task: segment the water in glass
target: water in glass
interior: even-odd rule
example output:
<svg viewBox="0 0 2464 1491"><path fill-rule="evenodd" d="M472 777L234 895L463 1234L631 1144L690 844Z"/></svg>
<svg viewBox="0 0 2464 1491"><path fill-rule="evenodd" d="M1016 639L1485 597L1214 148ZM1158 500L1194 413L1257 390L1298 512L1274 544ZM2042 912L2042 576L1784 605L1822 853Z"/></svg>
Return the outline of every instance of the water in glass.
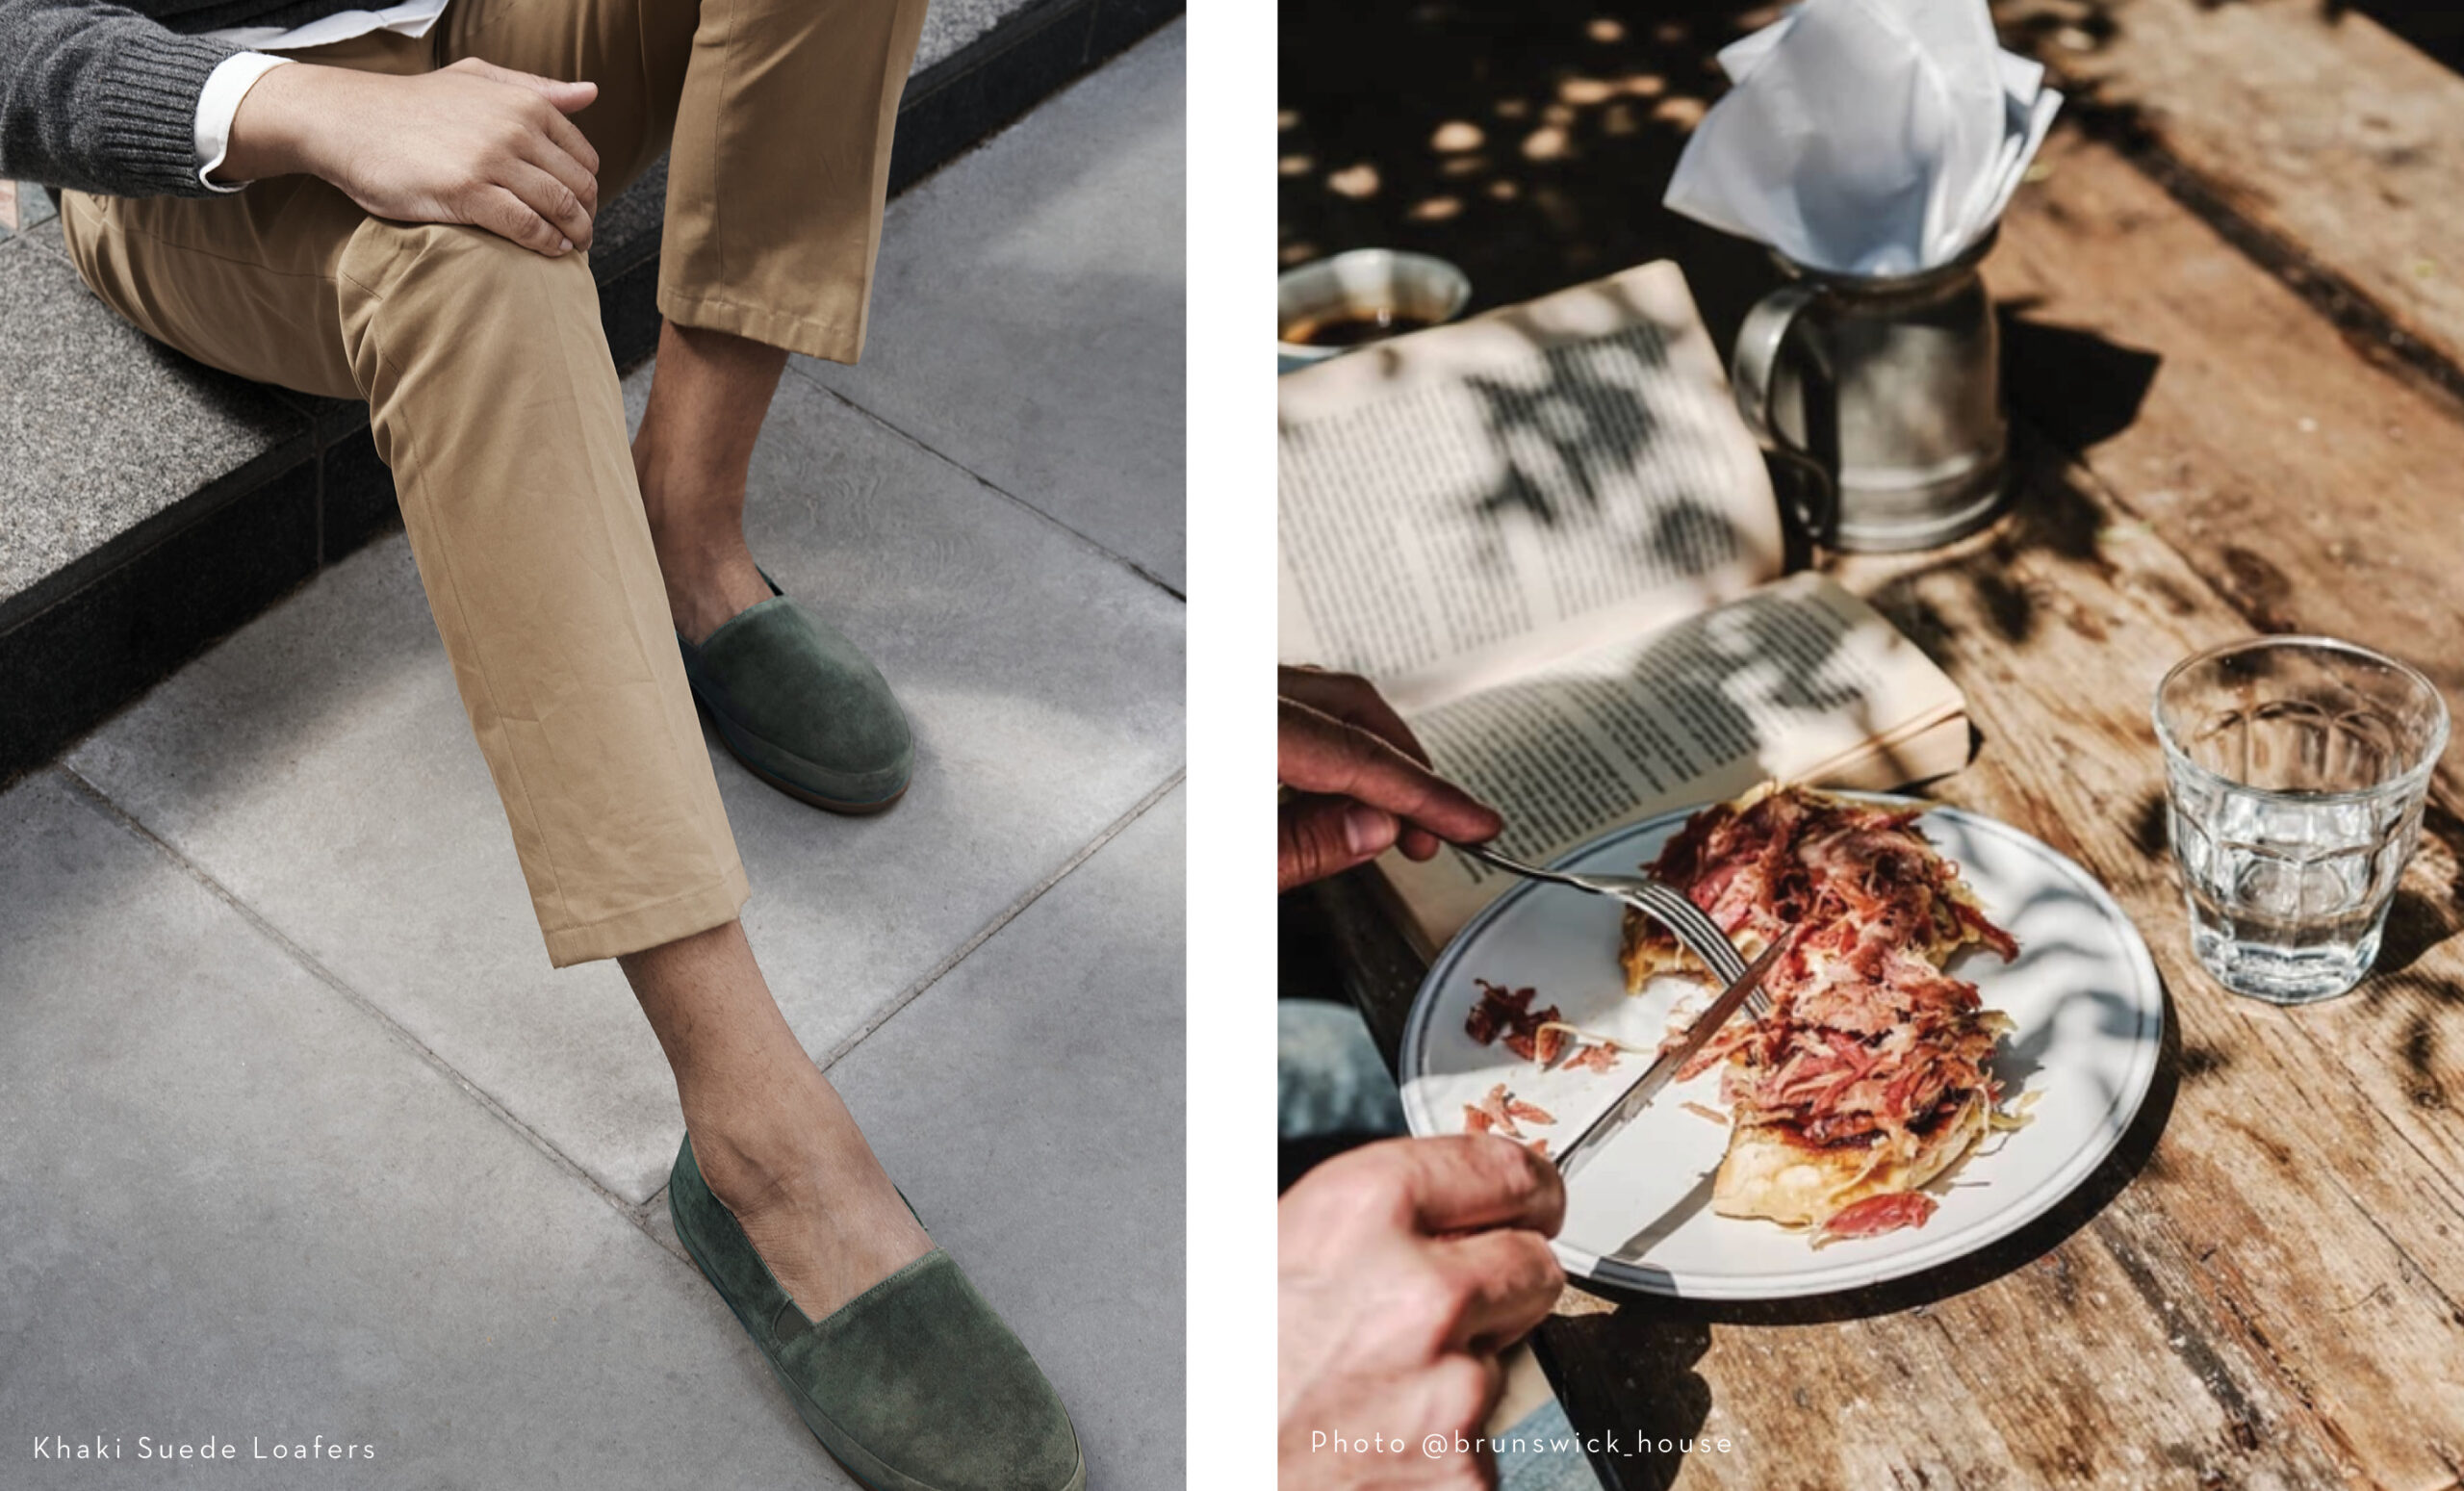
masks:
<svg viewBox="0 0 2464 1491"><path fill-rule="evenodd" d="M2155 722L2167 755L2170 835L2191 916L2194 950L2203 964L2231 990L2279 1003L2305 1003L2346 992L2371 968L2403 867L2416 842L2427 782L2447 736L2447 712L2435 689L2412 669L2366 650L2323 638L2274 637L2227 646L2190 659L2169 674L2158 691Z"/></svg>

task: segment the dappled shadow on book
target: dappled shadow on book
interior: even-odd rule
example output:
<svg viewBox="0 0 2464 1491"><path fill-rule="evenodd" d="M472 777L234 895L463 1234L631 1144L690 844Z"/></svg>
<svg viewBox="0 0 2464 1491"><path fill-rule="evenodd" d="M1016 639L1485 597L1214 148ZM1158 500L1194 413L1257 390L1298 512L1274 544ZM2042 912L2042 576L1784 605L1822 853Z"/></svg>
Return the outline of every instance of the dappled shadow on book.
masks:
<svg viewBox="0 0 2464 1491"><path fill-rule="evenodd" d="M1534 340L1532 359L1512 373L1466 375L1463 386L1477 399L1485 437L1495 454L1495 481L1470 498L1468 515L1483 536L1481 562L1503 564L1513 520L1521 518L1545 528L1590 527L1604 540L1631 547L1652 571L1681 575L1703 574L1736 559L1744 547L1737 524L1720 505L1724 494L1696 489L1704 470L1694 463L1668 460L1666 423L1647 397L1655 376L1667 361L1666 342L1622 287L1609 285L1600 291L1637 322L1616 335L1578 344L1544 347Z"/></svg>
<svg viewBox="0 0 2464 1491"><path fill-rule="evenodd" d="M1483 518L1517 510L1552 527L1568 520L1572 502L1596 515L1610 493L1634 480L1659 423L1637 390L1648 386L1650 371L1667 363L1666 344L1650 323L1649 313L1619 286L1603 286L1603 293L1633 324L1614 338L1574 345L1540 347L1525 377L1473 374L1464 381L1481 402L1488 437L1504 458L1499 482L1474 504ZM1646 365L1626 376L1611 375L1609 369L1629 360ZM1681 500L1697 508L1705 505L1691 496Z"/></svg>
<svg viewBox="0 0 2464 1491"><path fill-rule="evenodd" d="M1659 264L1578 287L1469 325L1445 327L1293 373L1280 384L1279 546L1286 556L1288 656L1352 668L1376 678L1408 713L1428 669L1453 660L1476 675L1523 638L1549 638L1569 621L1655 597L1662 614L1704 608L1778 573L1785 545L1761 463L1729 401L1681 279L1673 267ZM1630 632L1645 619L1634 613L1616 625Z"/></svg>
<svg viewBox="0 0 2464 1491"><path fill-rule="evenodd" d="M1438 764L1490 800L1513 806L1501 846L1511 854L1549 855L1656 802L1692 795L1726 796L1764 780L1822 779L1837 761L1876 742L1886 755L1895 689L1888 661L1899 640L1879 618L1798 586L1773 590L1676 623L1645 638L1616 641L1551 671L1502 683L1428 711L1414 723ZM1467 862L1476 884L1490 873Z"/></svg>

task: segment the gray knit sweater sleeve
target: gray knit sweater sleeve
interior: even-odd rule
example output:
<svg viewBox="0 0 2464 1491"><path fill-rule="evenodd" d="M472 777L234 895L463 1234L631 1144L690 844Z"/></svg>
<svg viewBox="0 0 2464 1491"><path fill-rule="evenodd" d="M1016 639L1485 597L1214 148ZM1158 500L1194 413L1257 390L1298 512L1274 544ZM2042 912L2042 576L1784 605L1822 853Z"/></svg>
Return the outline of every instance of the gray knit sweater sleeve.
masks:
<svg viewBox="0 0 2464 1491"><path fill-rule="evenodd" d="M124 196L209 193L199 179L194 132L199 95L212 69L241 49L223 42L177 34L136 12L95 0L0 0L0 177Z"/></svg>

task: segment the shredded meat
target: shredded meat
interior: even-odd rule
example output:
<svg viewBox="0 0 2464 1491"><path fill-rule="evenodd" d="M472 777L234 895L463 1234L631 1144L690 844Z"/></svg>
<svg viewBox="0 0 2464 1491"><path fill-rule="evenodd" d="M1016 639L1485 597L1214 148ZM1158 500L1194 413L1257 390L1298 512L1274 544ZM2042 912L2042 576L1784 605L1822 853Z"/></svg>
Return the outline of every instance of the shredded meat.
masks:
<svg viewBox="0 0 2464 1491"><path fill-rule="evenodd" d="M1523 1136L1507 1104L1507 1090L1503 1084L1498 1084L1487 1093L1476 1110L1485 1120L1482 1131L1493 1129L1507 1136L1519 1139Z"/></svg>
<svg viewBox="0 0 2464 1491"><path fill-rule="evenodd" d="M1938 1204L1933 1197L1921 1192L1895 1192L1871 1196L1843 1208L1823 1223L1818 1241L1875 1237L1901 1229L1921 1226L1936 1211Z"/></svg>
<svg viewBox="0 0 2464 1491"><path fill-rule="evenodd" d="M1506 1048L1521 1059L1552 1065L1566 1043L1565 1032L1542 1030L1543 1025L1561 1019L1561 1012L1554 1004L1535 1012L1529 1009L1537 991L1529 988L1512 990L1476 979L1481 996L1467 1016L1465 1031L1477 1044L1488 1045L1502 1038Z"/></svg>
<svg viewBox="0 0 2464 1491"><path fill-rule="evenodd" d="M1493 1043L1502 1031L1510 1029L1522 1018L1535 993L1531 989L1511 991L1483 980L1475 979L1481 996L1466 1018L1466 1032L1476 1043L1484 1046Z"/></svg>
<svg viewBox="0 0 2464 1491"><path fill-rule="evenodd" d="M1614 1069L1617 1063L1617 1048L1612 1044L1603 1042L1581 1045L1562 1069L1569 1071L1586 1069L1605 1073Z"/></svg>
<svg viewBox="0 0 2464 1491"><path fill-rule="evenodd" d="M1681 890L1736 939L1749 946L1792 937L1791 946L1764 979L1773 1010L1759 1024L1742 1015L1724 1026L1680 1074L1681 1080L1719 1067L1722 1094L1738 1125L1780 1124L1813 1147L1897 1145L1930 1131L1981 1092L1989 1103L1997 1096L1988 1067L2006 1019L1982 1008L1977 987L1944 972L1941 964L1970 941L2011 959L2016 944L1961 893L1958 867L1942 858L1913 825L1914 810L1879 808L1797 788L1769 794L1741 810L1723 804L1699 812L1670 840L1649 871ZM1930 1198L1891 1196L1908 1203L1849 1223L1881 1231L1920 1224L1933 1210ZM1637 933L1641 946L1675 947L1668 934L1655 926Z"/></svg>
<svg viewBox="0 0 2464 1491"><path fill-rule="evenodd" d="M1525 1138L1518 1123L1553 1124L1557 1121L1553 1114L1535 1104L1513 1096L1503 1083L1492 1087L1479 1103L1464 1105L1464 1132L1474 1134L1495 1132L1519 1140Z"/></svg>

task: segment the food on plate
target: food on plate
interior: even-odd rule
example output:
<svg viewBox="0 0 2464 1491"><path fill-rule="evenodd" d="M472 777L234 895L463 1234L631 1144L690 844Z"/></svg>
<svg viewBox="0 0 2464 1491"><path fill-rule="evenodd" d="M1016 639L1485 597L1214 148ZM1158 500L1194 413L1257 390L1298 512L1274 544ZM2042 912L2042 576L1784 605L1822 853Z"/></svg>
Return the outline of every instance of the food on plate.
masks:
<svg viewBox="0 0 2464 1491"><path fill-rule="evenodd" d="M1763 980L1772 1011L1758 1023L1740 1014L1678 1074L1681 1080L1718 1067L1732 1131L1711 1193L1715 1212L1814 1230L1816 1243L1923 1225L1936 1203L1919 1190L1967 1154L1994 1122L2000 1092L1988 1067L2009 1018L1983 1007L1977 987L1944 971L1950 959L1971 945L2013 959L2017 945L1989 919L1954 865L1914 826L1919 809L1872 805L1804 788L1764 789L1696 812L1647 870L1689 895L1751 958L1784 936L1793 943ZM1630 990L1665 972L1712 983L1710 973L1657 924L1627 912L1621 954Z"/></svg>
<svg viewBox="0 0 2464 1491"><path fill-rule="evenodd" d="M1529 1008L1537 993L1533 988L1511 990L1476 978L1479 998L1466 1017L1465 1033L1483 1047L1502 1039L1509 1051L1547 1069L1571 1051L1562 1069L1607 1072L1615 1068L1620 1042L1563 1022L1556 1005L1533 1013Z"/></svg>
<svg viewBox="0 0 2464 1491"><path fill-rule="evenodd" d="M1503 1083L1491 1088L1479 1104L1464 1104L1465 1132L1470 1133L1497 1132L1506 1137L1521 1139L1525 1137L1518 1123L1554 1124L1556 1120L1553 1115L1536 1105L1513 1097Z"/></svg>
<svg viewBox="0 0 2464 1491"><path fill-rule="evenodd" d="M1620 1047L1612 1041L1578 1045L1574 1055L1567 1060L1562 1070L1589 1070L1605 1073L1615 1069Z"/></svg>
<svg viewBox="0 0 2464 1491"><path fill-rule="evenodd" d="M1487 1045L1502 1037L1504 1045L1517 1056L1549 1067L1564 1050L1568 1038L1562 1027L1553 1031L1546 1027L1559 1023L1561 1012L1553 1005L1533 1013L1529 1007L1537 992L1531 988L1510 990L1483 980L1475 980L1481 996L1466 1018L1466 1033L1478 1044Z"/></svg>
<svg viewBox="0 0 2464 1491"><path fill-rule="evenodd" d="M1783 929L1855 919L1860 932L1906 950L1938 968L1969 943L1982 944L2007 960L2016 957L2016 943L1989 920L1955 865L1943 858L1913 824L1922 809L1861 803L1802 787L1764 789L1697 811L1648 867L1648 874L1682 890L1728 933L1745 958L1757 957ZM1621 959L1630 992L1659 973L1682 973L1710 982L1710 974L1664 927L1629 910L1624 918Z"/></svg>

